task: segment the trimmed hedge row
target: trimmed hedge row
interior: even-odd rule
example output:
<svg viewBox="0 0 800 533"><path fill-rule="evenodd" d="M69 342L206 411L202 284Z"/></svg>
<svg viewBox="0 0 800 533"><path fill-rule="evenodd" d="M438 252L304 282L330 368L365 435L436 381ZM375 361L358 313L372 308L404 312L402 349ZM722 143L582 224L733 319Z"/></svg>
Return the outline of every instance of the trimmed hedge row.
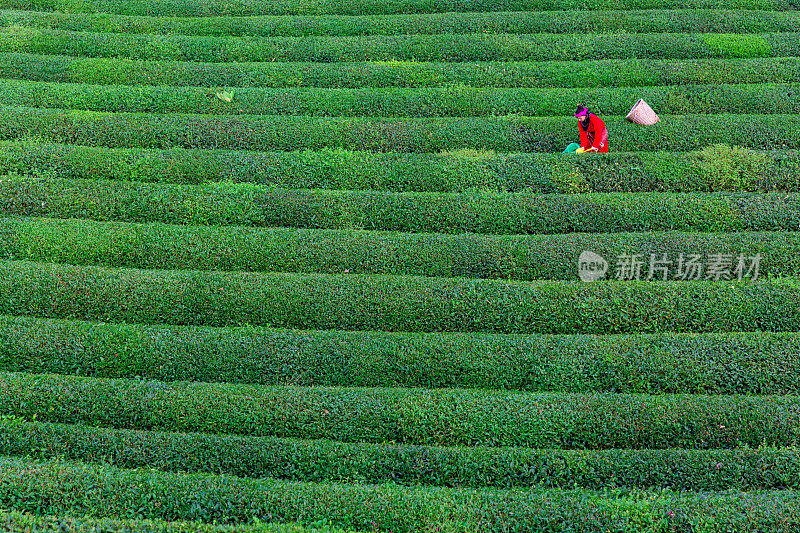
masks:
<svg viewBox="0 0 800 533"><path fill-rule="evenodd" d="M800 274L800 233L672 233L572 234L516 236L418 234L325 230L265 229L233 227L114 223L69 219L0 219L0 257L28 261L152 269L186 269L231 271L377 274L511 279L522 280L577 280L578 258L584 250L590 250L609 260L607 278L612 279L622 274L615 258L636 253L644 261L643 276L648 276L651 255L672 261L669 278L674 280L680 255L700 254L704 261L717 254L731 254L735 266L740 255L750 264L756 255L760 256L758 276L791 277ZM654 270L655 279L663 279L663 274Z"/></svg>
<svg viewBox="0 0 800 533"><path fill-rule="evenodd" d="M413 232L508 234L606 233L648 231L691 231L714 232L749 231L800 231L800 195L793 193L754 194L750 193L640 193L543 195L529 194L465 193L459 194L292 190L273 189L250 184L211 183L190 185L38 178L18 178L10 176L0 182L0 213L5 215L92 219L97 221L150 222L196 225L278 226L317 229L356 229Z"/></svg>
<svg viewBox="0 0 800 533"><path fill-rule="evenodd" d="M130 15L169 16L204 16L279 15L307 14L316 15L336 14L357 15L444 12L566 10L575 8L575 4L565 0L484 0L349 0L345 1L317 0L303 1L293 0L265 3L254 0L239 0L235 2L225 2L218 0L87 0L3 0L0 5L6 8L41 11L60 11L70 13L114 13ZM585 9L670 9L693 8L780 10L796 9L795 5L786 0L682 0L628 0L618 1L604 0L588 5Z"/></svg>
<svg viewBox="0 0 800 533"><path fill-rule="evenodd" d="M207 181L252 182L293 189L318 189L437 192L451 193L477 189L505 192L557 193L602 192L787 191L800 193L800 152L788 150L761 152L720 145L689 153L653 152L597 154L591 157L556 153L524 153L502 154L467 150L438 153L385 153L333 150L281 152L254 152L219 150L151 149L119 149L22 141L1 141L0 146L0 173L21 173L42 177L184 183L201 183Z"/></svg>
<svg viewBox="0 0 800 533"><path fill-rule="evenodd" d="M591 391L665 393L792 393L798 390L797 378L790 371L798 365L792 357L798 343L793 334L770 334L686 335L590 337L520 337L329 332L307 332L237 328L218 329L160 326L133 326L5 317L1 322L12 329L3 333L4 344L0 364L3 370L130 378L138 376L168 381L176 380L217 381L269 384L495 388L534 391Z"/></svg>
<svg viewBox="0 0 800 533"><path fill-rule="evenodd" d="M345 533L344 531L326 526L319 528L305 528L301 526L289 524L257 524L234 526L214 525L197 522L182 522L138 519L124 520L104 518L63 516L40 516L12 511L0 511L0 526L6 531L23 531L27 533L88 533L113 532L136 533L297 533ZM97 512L96 509L85 509L81 512Z"/></svg>
<svg viewBox="0 0 800 533"><path fill-rule="evenodd" d="M795 445L800 435L800 396L736 396L531 393L437 389L289 387L82 378L71 376L0 373L0 384L4 392L0 402L4 414L52 422L132 429L336 440L346 442L450 445L513 446L568 449L647 448L688 448L697 449Z"/></svg>
<svg viewBox="0 0 800 533"><path fill-rule="evenodd" d="M435 152L464 149L493 150L504 152L561 152L564 147L578 139L578 126L572 117L483 117L387 118L236 115L231 116L170 114L114 113L2 106L0 110L0 141L31 137L57 143L126 148L202 148L241 150L287 151L328 148L383 152ZM659 124L647 128L627 122L621 116L603 116L609 131L610 150L617 151L691 151L735 139L747 148L772 150L800 148L800 118L796 113L788 115L706 115L662 116Z"/></svg>
<svg viewBox="0 0 800 533"><path fill-rule="evenodd" d="M800 329L800 291L795 284L780 282L737 283L702 281L692 282L519 282L465 279L335 275L265 274L191 271L143 271L8 261L0 265L0 313L51 318L76 318L129 323L224 326L247 324L290 328L434 332L445 331L513 333L608 333L690 331L694 332L737 331L794 331Z"/></svg>
<svg viewBox="0 0 800 533"><path fill-rule="evenodd" d="M151 33L218 36L244 36L375 35L465 33L577 33L581 32L670 33L706 32L721 33L755 33L796 31L800 18L796 11L779 12L775 11L682 9L635 11L630 10L517 12L469 12L379 16L314 16L292 17L282 16L240 17L222 16L194 18L187 17L171 18L96 14L18 11L4 11L0 13L0 26L18 25L72 31L127 33Z"/></svg>
<svg viewBox="0 0 800 533"><path fill-rule="evenodd" d="M180 474L116 468L58 461L42 462L4 458L0 464L0 503L26 511L79 514L104 512L108 517L143 517L171 520L200 520L207 522L243 523L256 518L263 520L325 521L339 527L352 527L362 531L425 532L461 533L480 530L488 533L512 531L539 532L563 531L567 527L573 532L628 531L668 533L697 531L697 527L746 532L790 532L800 524L800 500L796 491L692 493L625 491L548 491L456 489L384 485L313 484L268 480L250 480L203 474Z"/></svg>
<svg viewBox="0 0 800 533"><path fill-rule="evenodd" d="M622 59L682 59L780 57L800 55L800 32L751 34L683 33L569 33L498 34L480 33L466 34L275 37L226 37L78 32L11 26L0 31L0 52L18 52L38 54L61 54L80 57L122 57L141 60L168 60L222 62L271 61L318 61L322 62L411 60L416 61L524 61Z"/></svg>
<svg viewBox="0 0 800 533"><path fill-rule="evenodd" d="M432 87L456 84L479 87L600 87L743 83L795 83L800 75L800 58L711 59L701 60L591 60L587 61L450 63L428 62L338 62L334 64L313 62L223 63L210 63L159 61L135 61L126 59L82 58L13 53L0 54L0 77L58 82L132 85L295 87L361 88L368 87Z"/></svg>
<svg viewBox="0 0 800 533"><path fill-rule="evenodd" d="M721 450L538 450L523 448L456 448L387 444L342 443L329 441L226 436L121 430L73 425L0 420L0 453L44 459L54 457L84 461L109 463L120 468L156 468L164 471L193 472L203 471L245 477L267 477L307 482L324 481L355 483L392 483L459 487L612 489L616 487L702 491L729 490L797 489L800 485L800 453L794 448L772 448Z"/></svg>
<svg viewBox="0 0 800 533"><path fill-rule="evenodd" d="M611 336L521 336L277 330L258 328L212 328L188 326L145 326L0 316L0 369L7 371L68 374L112 378L142 378L166 381L188 381L374 387L458 387L533 391L588 392L750 394L793 394L800 391L799 337L797 333L679 334Z"/></svg>
<svg viewBox="0 0 800 533"><path fill-rule="evenodd" d="M28 107L60 108L112 112L187 113L222 115L256 114L273 115L348 116L457 117L517 114L531 116L569 115L574 112L575 102L582 102L601 115L626 115L633 103L642 98L662 114L713 114L730 113L791 114L800 106L795 84L714 85L616 88L610 89L528 89L453 87L431 88L385 88L343 89L309 88L296 89L236 88L232 102L227 102L216 96L218 89L201 87L93 85L0 80L0 101Z"/></svg>
<svg viewBox="0 0 800 533"><path fill-rule="evenodd" d="M265 4L252 0L240 0L236 2L223 2L219 0L161 0L156 2L139 0L2 0L1 7L34 11L62 11L68 13L115 13L127 15L172 16L199 16L286 15L304 14L315 15L360 15L416 13L438 13L484 11L561 11L575 8L575 4L562 0L435 0L431 1L415 0L349 0L345 2L332 2L328 0L313 0L309 1L287 0ZM735 0L731 1L711 0L683 0L668 2L664 0L627 0L614 2L606 0L592 4L586 8L599 10L618 9L628 10L635 9L747 9L773 11L791 10L798 7L785 0Z"/></svg>

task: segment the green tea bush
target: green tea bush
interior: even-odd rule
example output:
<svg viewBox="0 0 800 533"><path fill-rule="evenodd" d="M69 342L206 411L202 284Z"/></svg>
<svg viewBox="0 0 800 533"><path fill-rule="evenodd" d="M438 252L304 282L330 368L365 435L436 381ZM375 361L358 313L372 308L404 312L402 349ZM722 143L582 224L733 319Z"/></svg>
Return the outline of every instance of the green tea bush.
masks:
<svg viewBox="0 0 800 533"><path fill-rule="evenodd" d="M700 493L652 492L616 490L603 491L557 490L546 491L453 489L432 487L402 487L394 484L366 485L297 483L271 480L245 480L223 476L167 473L150 470L127 470L59 461L39 462L6 458L2 461L0 502L38 513L84 515L102 509L109 517L122 518L217 521L232 524L261 520L296 520L306 523L320 522L361 530L405 532L438 530L447 533L479 530L488 532L515 531L553 531L567 527L576 532L619 531L655 532L694 531L697 526L727 528L742 532L789 531L799 522L797 492L787 491Z"/></svg>
<svg viewBox="0 0 800 533"><path fill-rule="evenodd" d="M76 425L0 420L0 450L4 455L31 456L42 459L60 457L88 462L106 462L120 468L152 468L175 472L212 472L243 477L284 479L307 482L385 483L389 482L412 485L501 488L576 488L596 490L619 488L665 489L685 491L795 489L800 485L800 455L795 448L771 448L720 450L543 450L524 448L448 447L387 444L342 443L333 441L121 430Z"/></svg>
<svg viewBox="0 0 800 533"><path fill-rule="evenodd" d="M534 116L569 116L574 110L574 102L583 102L599 114L625 115L638 98L643 98L661 114L759 113L764 114L792 113L800 104L800 98L792 84L722 85L710 88L706 85L587 89L478 88L455 86L435 88L371 88L334 90L327 88L236 88L230 102L215 96L219 92L212 88L169 86L136 86L72 84L0 80L0 100L23 106L114 112L187 113L222 115L262 114L269 115L351 116L452 117L519 115Z"/></svg>
<svg viewBox="0 0 800 533"><path fill-rule="evenodd" d="M577 280L578 258L584 250L592 250L611 261L606 277L613 280L620 272L615 259L624 254L638 254L644 262L643 277L647 276L650 255L666 256L677 265L680 254L698 254L705 260L715 254L730 254L736 260L740 255L749 258L760 255L758 276L791 277L800 274L800 234L785 232L751 233L680 233L674 232L599 234L574 233L550 235L511 236L384 233L348 230L320 230L139 224L78 220L14 218L0 220L0 257L29 261L153 269L185 269L237 271L378 274L477 278ZM670 277L677 272L674 265Z"/></svg>
<svg viewBox="0 0 800 533"><path fill-rule="evenodd" d="M189 35L233 36L385 35L406 34L477 33L506 33L517 34L546 32L559 33L589 32L674 33L699 32L734 33L792 32L797 29L800 16L794 11L680 9L583 11L572 9L568 11L546 11L466 12L399 15L317 16L267 16L161 17L28 11L5 11L0 14L0 26L16 25L72 31L127 33L169 33Z"/></svg>
<svg viewBox="0 0 800 533"><path fill-rule="evenodd" d="M0 106L0 141L33 137L43 141L115 148L186 148L277 151L336 149L359 151L417 153L470 149L503 152L559 152L578 138L578 126L569 117L531 117L515 116L403 118L375 117L319 117L284 115L223 115L112 113ZM765 150L800 148L800 118L797 114L781 115L723 114L706 115L661 116L663 122L648 128L626 122L620 116L604 116L613 151L693 151L737 137L746 148Z"/></svg>
<svg viewBox="0 0 800 533"><path fill-rule="evenodd" d="M757 183L762 182L769 169L767 158L758 153L738 147L734 147L724 144L717 144L701 151L698 155L698 164L705 178L714 190L720 190L730 189L737 190L757 190Z"/></svg>
<svg viewBox="0 0 800 533"><path fill-rule="evenodd" d="M513 446L560 449L665 448L732 448L740 446L792 446L800 435L800 399L796 396L740 396L538 393L453 389L435 389L294 387L98 379L69 376L0 373L0 382L7 394L0 398L3 413L42 421L131 429L320 439L353 442L473 446Z"/></svg>
<svg viewBox="0 0 800 533"><path fill-rule="evenodd" d="M197 271L146 271L8 261L0 265L0 313L48 318L72 318L131 323L222 326L247 325L313 329L371 330L428 332L445 331L515 333L651 333L660 332L793 331L800 328L799 289L790 283L761 281L756 283L631 281L588 283L572 282L520 282L466 279L304 274L265 274Z"/></svg>
<svg viewBox="0 0 800 533"><path fill-rule="evenodd" d="M749 83L795 83L800 75L800 59L794 57L661 60L638 58L636 62L621 60L604 60L529 62L430 62L410 61L321 63L317 62L208 63L167 61L144 61L115 58L82 58L59 55L48 56L8 52L0 55L0 75L5 78L58 82L135 85L274 87L317 87L340 88L389 87L436 87L450 85L462 85L478 87L536 87L567 88Z"/></svg>
<svg viewBox="0 0 800 533"><path fill-rule="evenodd" d="M702 34L682 33L553 33L507 34L487 33L426 35L422 34L395 35L279 37L228 37L77 32L14 26L9 26L0 33L0 52L43 54L61 54L80 57L121 57L140 60L168 60L222 62L283 61L318 61L325 62L348 61L524 61L622 59L696 59L720 57L778 57L797 56L800 51L800 33L727 34L711 39Z"/></svg>
<svg viewBox="0 0 800 533"><path fill-rule="evenodd" d="M346 15L444 12L560 10L574 9L575 5L565 0L439 0L432 1L412 0L350 0L334 3L318 0L305 1L289 0L267 4L253 0L241 0L234 3L217 0L161 0L157 2L138 0L3 0L0 6L7 8L40 11L61 11L67 13L115 13L129 15L172 16L198 16L285 15L305 14L316 15L342 14ZM713 8L780 11L792 9L794 5L783 0L736 0L723 2L719 0L672 1L660 0L630 0L618 1L604 0L587 7L596 10L619 9L656 9Z"/></svg>
<svg viewBox="0 0 800 533"><path fill-rule="evenodd" d="M245 327L213 328L192 326L132 325L15 317L0 318L0 369L7 371L68 374L111 378L144 378L165 381L184 381L375 387L444 387L573 392L756 394L796 394L800 389L796 355L800 342L796 333L676 334L609 336L508 336L485 334L439 334L286 330Z"/></svg>
<svg viewBox="0 0 800 533"><path fill-rule="evenodd" d="M775 191L800 192L800 153L795 150L754 151L736 148L741 164L731 160L731 165L745 164L747 179L709 180L709 174L702 169L699 152L676 153L666 152L618 152L587 157L549 153L497 153L490 151L461 150L436 153L386 153L323 149L318 151L266 152L188 149L121 149L20 141L0 141L0 173L14 173L41 177L183 183L194 183L223 181L266 184L291 189L318 189L437 192L490 191L544 193L569 193L576 190L595 192L653 192L736 191L736 185L756 191ZM747 171L749 160L766 167L761 173ZM723 160L704 163L714 170ZM736 165L733 171L742 174Z"/></svg>
<svg viewBox="0 0 800 533"><path fill-rule="evenodd" d="M90 219L100 221L204 225L275 226L316 229L353 229L418 232L505 234L610 233L652 231L692 231L715 232L744 231L800 231L800 197L795 193L678 193L634 193L541 195L528 193L469 192L456 194L272 189L250 184L211 183L190 185L39 178L35 179L6 176L0 183L0 211L3 215Z"/></svg>
<svg viewBox="0 0 800 533"><path fill-rule="evenodd" d="M41 516L11 511L0 511L0 526L9 531L24 531L28 533L90 533L123 531L127 533L289 533L346 533L342 530L326 527L305 528L301 526L289 524L275 524L255 523L248 525L230 526L206 524L199 522L171 522L155 520L124 520L103 518L64 516Z"/></svg>

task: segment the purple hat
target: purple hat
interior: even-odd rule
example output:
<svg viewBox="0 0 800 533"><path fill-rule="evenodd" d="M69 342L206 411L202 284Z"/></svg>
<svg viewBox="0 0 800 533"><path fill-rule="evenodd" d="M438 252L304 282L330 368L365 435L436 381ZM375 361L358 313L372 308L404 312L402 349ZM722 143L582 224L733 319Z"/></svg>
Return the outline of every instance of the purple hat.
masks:
<svg viewBox="0 0 800 533"><path fill-rule="evenodd" d="M578 105L575 114L575 118L578 118L588 114L589 112L587 107Z"/></svg>

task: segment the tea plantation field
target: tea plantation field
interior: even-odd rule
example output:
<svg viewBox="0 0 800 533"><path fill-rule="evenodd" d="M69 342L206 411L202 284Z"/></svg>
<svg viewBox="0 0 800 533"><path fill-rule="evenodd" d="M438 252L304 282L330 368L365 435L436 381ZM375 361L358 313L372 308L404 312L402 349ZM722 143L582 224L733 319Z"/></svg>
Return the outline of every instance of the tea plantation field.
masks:
<svg viewBox="0 0 800 533"><path fill-rule="evenodd" d="M553 0L0 0L0 529L36 532L418 532L797 532L800 526L800 12L791 0L598 0L590 4ZM579 137L573 110L584 103L608 126L610 154L561 154ZM662 118L654 127L631 124L623 118L640 97ZM580 281L586 251L607 275L597 282Z"/></svg>

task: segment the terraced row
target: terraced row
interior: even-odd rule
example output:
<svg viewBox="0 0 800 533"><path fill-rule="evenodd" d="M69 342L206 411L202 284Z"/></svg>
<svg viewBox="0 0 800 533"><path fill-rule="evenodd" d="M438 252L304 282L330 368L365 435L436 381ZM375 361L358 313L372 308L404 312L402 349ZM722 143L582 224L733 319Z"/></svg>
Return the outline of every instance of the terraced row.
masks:
<svg viewBox="0 0 800 533"><path fill-rule="evenodd" d="M0 110L0 141L30 137L58 143L125 148L198 148L276 151L330 148L367 151L426 152L466 149L493 150L504 152L560 152L577 137L576 124L562 117L455 117L405 118L320 117L282 115L242 115L232 116L173 114L111 113L2 106ZM650 129L626 122L619 116L604 116L615 151L690 151L736 139L749 149L800 149L800 118L796 113L787 115L764 115L754 114L661 116L663 122Z"/></svg>
<svg viewBox="0 0 800 533"><path fill-rule="evenodd" d="M519 282L469 279L305 274L269 274L193 271L166 271L115 269L9 261L0 265L0 313L4 314L151 324L155 323L227 326L244 324L309 329L373 330L430 332L443 331L513 333L608 333L690 331L701 332L730 331L796 331L800 326L800 295L796 280L764 281L757 283L644 281L585 284L566 282Z"/></svg>
<svg viewBox="0 0 800 533"><path fill-rule="evenodd" d="M349 0L345 1L319 0L284 0L267 4L254 0L239 0L235 2L216 0L149 1L145 0L91 0L78 2L74 0L3 0L0 5L5 8L41 11L83 12L88 13L115 13L131 15L168 16L213 16L321 14L351 14L355 15L454 12L564 10L575 9L575 4L562 0ZM767 10L778 11L797 9L795 5L785 0L683 0L679 1L653 0L603 0L584 7L593 10L622 9L680 9L711 8Z"/></svg>
<svg viewBox="0 0 800 533"><path fill-rule="evenodd" d="M472 388L545 392L610 392L660 394L796 394L800 389L797 354L800 339L799 333L744 333L595 335L507 335L451 333L443 334L325 331L302 331L245 327L212 328L197 326L141 325L0 316L0 370L7 371L173 381L198 381L276 385L388 387Z"/></svg>
<svg viewBox="0 0 800 533"><path fill-rule="evenodd" d="M795 491L724 492L715 494L667 491L651 492L623 490L587 491L574 490L454 489L437 487L289 482L266 479L254 480L204 474L180 474L53 461L42 462L18 459L1 459L0 478L4 491L0 495L0 503L12 502L20 509L55 514L82 515L100 508L110 517L130 518L135 515L159 519L217 521L243 523L253 518L330 522L367 531L371 528L399 532L428 531L431 526L446 532L484 531L491 532L570 528L575 531L629 530L667 532L679 527L692 528L696 525L788 531L798 523L798 499ZM99 485L104 491L91 490Z"/></svg>
<svg viewBox="0 0 800 533"><path fill-rule="evenodd" d="M657 60L638 58L635 62L623 60L604 60L529 62L452 62L388 61L319 63L315 62L209 63L169 61L139 61L115 58L81 58L59 55L47 56L8 52L0 55L0 75L4 78L26 79L40 81L104 84L193 86L316 87L346 88L385 87L435 87L454 84L478 87L553 87L566 88L587 87L656 86L698 84L765 83L795 83L800 75L800 59L792 57L770 58Z"/></svg>
<svg viewBox="0 0 800 533"><path fill-rule="evenodd" d="M270 228L198 226L96 222L84 220L14 218L0 220L0 257L29 261L155 269L180 269L282 272L378 274L481 278L575 280L579 256L583 250L591 250L610 260L608 279L624 274L616 261L618 257L637 255L641 262L642 279L648 279L653 256L670 268L669 280L677 276L682 253L684 265L691 257L708 258L730 256L728 275L738 277L733 271L742 255L748 270L756 254L760 257L756 276L790 277L800 270L800 234L792 232L690 233L665 232L649 233L589 234L582 233L524 236L460 235ZM705 279L714 272L697 271L697 279ZM664 279L664 273L657 269L652 272L653 279Z"/></svg>
<svg viewBox="0 0 800 533"><path fill-rule="evenodd" d="M609 233L655 231L800 231L800 196L796 193L632 193L544 195L523 193L499 194L495 192L450 194L275 189L249 184L211 183L198 185L135 183L110 181L10 177L0 181L0 213L5 215L92 219L96 221L149 222L195 225L274 226L321 229L357 229L414 232L510 234Z"/></svg>
<svg viewBox="0 0 800 533"><path fill-rule="evenodd" d="M87 378L70 376L0 373L0 383L6 392L0 399L3 414L41 421L148 430L317 439L322 438L341 442L419 444L458 446L509 446L568 449L600 449L731 448L745 446L791 446L800 436L800 400L797 396L683 395L539 393L454 389L344 388L216 384Z"/></svg>
<svg viewBox="0 0 800 533"><path fill-rule="evenodd" d="M59 54L81 57L116 57L143 60L207 61L211 62L296 61L336 62L343 61L524 61L622 59L646 58L651 59L685 59L775 57L796 56L800 54L800 32L786 32L751 34L683 33L580 33L558 34L549 33L515 34L476 33L470 34L417 34L397 35L282 37L226 37L77 32L18 26L0 28L0 52L44 54Z"/></svg>
<svg viewBox="0 0 800 533"><path fill-rule="evenodd" d="M53 178L179 183L226 182L257 183L290 189L366 190L392 192L525 192L529 193L650 192L773 191L800 192L800 155L796 150L753 151L719 145L696 152L608 153L589 158L557 153L521 153L503 154L487 151L464 150L439 153L381 153L323 149L318 151L266 152L183 149L121 149L24 141L0 141L0 173Z"/></svg>
<svg viewBox="0 0 800 533"><path fill-rule="evenodd" d="M661 9L657 10L550 11L522 12L471 12L376 16L312 16L294 17L282 16L238 17L224 16L204 17L160 17L73 13L14 11L0 11L0 28L15 25L71 31L85 31L103 33L164 33L217 36L281 36L482 33L574 33L591 31L597 33L689 33L694 32L741 33L791 32L797 29L800 18L798 11L728 10L688 10Z"/></svg>
<svg viewBox="0 0 800 533"><path fill-rule="evenodd" d="M223 115L253 114L272 115L351 116L402 116L437 117L525 115L532 116L572 115L576 102L582 102L600 114L625 115L638 98L643 98L661 114L718 114L729 113L790 114L800 106L795 84L748 84L642 87L603 89L533 89L456 87L343 89L317 88L228 88L233 97L231 103L215 96L219 91L213 88L172 86L138 87L111 85L72 84L0 80L0 101L28 107L59 108L117 112L188 113Z"/></svg>
<svg viewBox="0 0 800 533"><path fill-rule="evenodd" d="M141 519L124 520L107 518L64 516L44 516L18 512L0 511L0 525L10 531L24 531L28 533L51 533L55 531L62 533L95 533L99 531L124 531L128 533L151 533L155 531L162 533L347 533L343 530L336 529L325 526L321 529L313 527L309 528L291 524L256 524L235 526L213 525L200 522L182 522Z"/></svg>
<svg viewBox="0 0 800 533"><path fill-rule="evenodd" d="M625 487L630 489L703 491L720 490L775 490L798 487L800 460L795 450L770 448L721 450L538 450L526 448L456 447L353 443L266 437L252 437L114 429L52 423L29 423L11 419L0 422L0 452L5 455L48 459L53 458L110 463L119 468L155 468L167 472L207 472L253 478L270 478L305 482L370 483L506 489L510 488L603 490Z"/></svg>

